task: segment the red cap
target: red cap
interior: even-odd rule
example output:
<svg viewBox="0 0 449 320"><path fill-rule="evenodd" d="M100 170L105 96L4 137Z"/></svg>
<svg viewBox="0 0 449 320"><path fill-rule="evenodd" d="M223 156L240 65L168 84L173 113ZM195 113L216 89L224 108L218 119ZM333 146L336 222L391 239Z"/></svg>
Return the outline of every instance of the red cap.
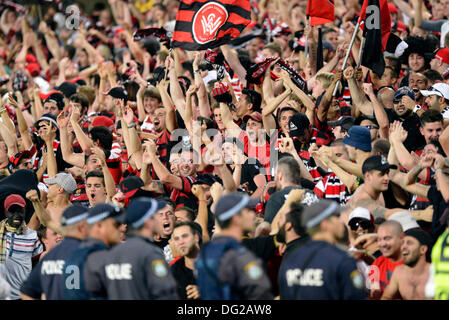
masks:
<svg viewBox="0 0 449 320"><path fill-rule="evenodd" d="M40 68L39 64L35 63L29 63L26 67L26 68L32 77L35 77L39 75L40 73Z"/></svg>
<svg viewBox="0 0 449 320"><path fill-rule="evenodd" d="M101 126L105 126L109 129L112 130L114 126L114 124L113 120L108 117L104 116L96 116L92 123L92 127Z"/></svg>
<svg viewBox="0 0 449 320"><path fill-rule="evenodd" d="M36 58L33 54L27 54L26 57L26 59L25 59L27 63L36 63L38 62Z"/></svg>
<svg viewBox="0 0 449 320"><path fill-rule="evenodd" d="M440 60L440 62L447 64L449 64L449 49L447 48L441 48L443 49L439 49L435 55L434 58Z"/></svg>
<svg viewBox="0 0 449 320"><path fill-rule="evenodd" d="M22 207L26 207L26 203L23 197L17 194L11 194L5 199L4 203L4 207L7 212L11 206L14 205L18 205Z"/></svg>
<svg viewBox="0 0 449 320"><path fill-rule="evenodd" d="M392 3L388 3L388 8L390 13L398 13L398 10L396 6Z"/></svg>
<svg viewBox="0 0 449 320"><path fill-rule="evenodd" d="M0 49L0 53L1 57L3 57L6 61L7 56L6 52L1 47Z"/></svg>
<svg viewBox="0 0 449 320"><path fill-rule="evenodd" d="M243 117L243 121L245 122L250 118L255 121L260 122L262 122L262 116L260 112L254 112L250 114Z"/></svg>
<svg viewBox="0 0 449 320"><path fill-rule="evenodd" d="M39 96L41 100L45 100L51 95L55 93L59 93L62 94L62 92L55 90L52 91L48 93L39 93Z"/></svg>
<svg viewBox="0 0 449 320"><path fill-rule="evenodd" d="M407 30L405 24L399 21L398 21L396 25L396 31L401 32L405 32Z"/></svg>

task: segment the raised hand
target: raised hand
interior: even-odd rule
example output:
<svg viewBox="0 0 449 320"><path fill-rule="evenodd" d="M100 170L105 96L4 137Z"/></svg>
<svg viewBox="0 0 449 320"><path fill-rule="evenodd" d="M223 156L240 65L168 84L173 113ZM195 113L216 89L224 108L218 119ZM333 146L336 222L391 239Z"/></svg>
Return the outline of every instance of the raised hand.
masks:
<svg viewBox="0 0 449 320"><path fill-rule="evenodd" d="M354 71L353 67L349 66L347 67L346 68L343 73L344 78L348 80L349 79L354 78Z"/></svg>
<svg viewBox="0 0 449 320"><path fill-rule="evenodd" d="M31 190L29 190L26 194L26 198L32 202L36 202L40 201L38 195L37 191L33 189Z"/></svg>
<svg viewBox="0 0 449 320"><path fill-rule="evenodd" d="M192 192L198 200L205 200L205 193L203 187L200 185L194 185L191 190Z"/></svg>

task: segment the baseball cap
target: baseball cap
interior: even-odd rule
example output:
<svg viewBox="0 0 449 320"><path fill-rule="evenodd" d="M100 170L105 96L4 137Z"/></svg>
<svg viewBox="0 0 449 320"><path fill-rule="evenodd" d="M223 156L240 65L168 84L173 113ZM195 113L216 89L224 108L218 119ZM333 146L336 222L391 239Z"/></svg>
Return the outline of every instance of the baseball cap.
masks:
<svg viewBox="0 0 449 320"><path fill-rule="evenodd" d="M310 122L306 115L302 113L297 113L291 117L289 121L290 136L293 137L299 137L303 135L304 134L304 130L310 126Z"/></svg>
<svg viewBox="0 0 449 320"><path fill-rule="evenodd" d="M86 222L91 225L104 220L108 218L112 218L119 223L124 223L125 217L125 213L123 209L113 204L105 203L99 203L93 207L88 210L88 216Z"/></svg>
<svg viewBox="0 0 449 320"><path fill-rule="evenodd" d="M140 197L131 201L127 209L127 212L125 218L125 223L129 225L133 228L139 228L144 224L145 220L150 218L159 210L163 209L167 204L167 202L162 200L157 200L147 197Z"/></svg>
<svg viewBox="0 0 449 320"><path fill-rule="evenodd" d="M40 67L38 63L28 63L26 67L27 71L29 72L32 77L35 77L39 75L40 73Z"/></svg>
<svg viewBox="0 0 449 320"><path fill-rule="evenodd" d="M193 184L193 185L204 184L211 186L216 182L217 182L216 178L211 174L209 173L205 173L203 174L198 174L195 179L196 180Z"/></svg>
<svg viewBox="0 0 449 320"><path fill-rule="evenodd" d="M111 88L106 94L112 96L113 98L122 99L126 100L127 98L128 93L127 92L124 88L120 87L113 87L115 88Z"/></svg>
<svg viewBox="0 0 449 320"><path fill-rule="evenodd" d="M392 3L388 3L388 8L390 13L398 13L398 10L396 6Z"/></svg>
<svg viewBox="0 0 449 320"><path fill-rule="evenodd" d="M372 146L371 145L371 138L370 131L368 128L360 126L352 126L343 139L343 143L364 151L371 151Z"/></svg>
<svg viewBox="0 0 449 320"><path fill-rule="evenodd" d="M108 129L112 131L114 128L114 122L111 118L104 116L97 116L92 122L92 127L100 126L104 126L108 128Z"/></svg>
<svg viewBox="0 0 449 320"><path fill-rule="evenodd" d="M23 197L17 194L12 194L7 197L6 198L4 202L4 207L7 212L12 205L17 205L23 208L26 207L26 203Z"/></svg>
<svg viewBox="0 0 449 320"><path fill-rule="evenodd" d="M219 221L225 221L231 219L235 215L239 213L242 209L247 208L253 208L260 202L256 199L251 199L247 194L238 192L234 192L223 196L219 199L215 208L215 215Z"/></svg>
<svg viewBox="0 0 449 320"><path fill-rule="evenodd" d="M433 244L434 243L430 235L425 231L421 229L417 229L413 228L415 229L410 229L404 232L405 236L408 236L413 237L418 240L418 241L421 245L425 245L427 246L426 259L427 262L431 262L431 255Z"/></svg>
<svg viewBox="0 0 449 320"><path fill-rule="evenodd" d="M64 95L66 97L69 99L71 96L72 95L76 93L77 85L68 81L64 81L60 86L53 88L56 90L61 91Z"/></svg>
<svg viewBox="0 0 449 320"><path fill-rule="evenodd" d="M332 215L340 215L340 207L337 202L325 199L321 199L317 202L316 202L310 206L304 208L304 211L301 218L301 222L304 228L309 229L314 227L318 225L322 221Z"/></svg>
<svg viewBox="0 0 449 320"><path fill-rule="evenodd" d="M129 198L133 196L140 188L144 186L144 182L143 181L140 177L136 176L129 176L121 181L119 184L119 188L123 193L125 198Z"/></svg>
<svg viewBox="0 0 449 320"><path fill-rule="evenodd" d="M14 155L14 156L9 159L12 165L15 167L19 164L21 159L24 158L28 159L33 157L31 156L33 156L31 152L27 150L20 152Z"/></svg>
<svg viewBox="0 0 449 320"><path fill-rule="evenodd" d="M440 62L447 64L449 64L449 48L442 48L438 50L437 50L434 56L434 58L440 60Z"/></svg>
<svg viewBox="0 0 449 320"><path fill-rule="evenodd" d="M383 171L381 172L391 169L397 169L397 167L398 166L389 164L387 160L384 156L379 155L375 155L368 158L363 162L362 169L363 174L364 174L369 171L374 170Z"/></svg>
<svg viewBox="0 0 449 320"><path fill-rule="evenodd" d="M53 90L47 93L41 92L39 94L40 99L44 100L44 101L51 95L55 93L59 93L62 94L61 92L56 90Z"/></svg>
<svg viewBox="0 0 449 320"><path fill-rule="evenodd" d="M252 112L251 114L247 115L244 116L243 119L244 122L247 122L249 118L250 118L255 121L260 122L262 122L262 116L260 112Z"/></svg>
<svg viewBox="0 0 449 320"><path fill-rule="evenodd" d="M41 121L46 121L50 123L52 123L53 126L59 129L55 116L49 113L45 113L47 114L43 114L39 120L35 122L35 126L37 130L39 126L39 124Z"/></svg>
<svg viewBox="0 0 449 320"><path fill-rule="evenodd" d="M67 193L71 194L77 189L77 185L75 180L71 174L63 172L59 173L57 173L55 177L44 179L44 183L48 185L56 184L63 188Z"/></svg>
<svg viewBox="0 0 449 320"><path fill-rule="evenodd" d="M389 216L388 220L392 220L396 221L400 223L404 232L408 230L421 227L419 225L410 213L403 211L405 212L396 212Z"/></svg>
<svg viewBox="0 0 449 320"><path fill-rule="evenodd" d="M88 210L87 208L80 205L71 205L64 210L62 214L61 219L60 221L62 226L67 226L75 224L84 220L88 217Z"/></svg>
<svg viewBox="0 0 449 320"><path fill-rule="evenodd" d="M371 222L374 226L374 219L372 215L368 209L361 207L357 207L350 213L349 217L348 222L355 218L363 219L371 221Z"/></svg>
<svg viewBox="0 0 449 320"><path fill-rule="evenodd" d="M354 118L350 116L342 116L335 121L331 121L327 123L332 127L335 127L340 126L347 131L354 125Z"/></svg>
<svg viewBox="0 0 449 320"><path fill-rule="evenodd" d="M428 88L430 89L426 90L421 90L422 95L425 96L436 95L440 97L445 97L443 98L449 100L449 85L445 83L436 83L432 86Z"/></svg>
<svg viewBox="0 0 449 320"><path fill-rule="evenodd" d="M394 101L398 101L403 96L407 96L411 98L413 100L415 100L415 94L413 90L409 87L407 87L405 86L400 88L395 92L394 97Z"/></svg>

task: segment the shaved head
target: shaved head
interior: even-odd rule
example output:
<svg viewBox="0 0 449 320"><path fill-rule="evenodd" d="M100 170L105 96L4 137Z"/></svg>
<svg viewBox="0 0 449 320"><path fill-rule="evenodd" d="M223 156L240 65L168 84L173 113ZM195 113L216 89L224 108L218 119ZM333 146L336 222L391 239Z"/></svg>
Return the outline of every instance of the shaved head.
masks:
<svg viewBox="0 0 449 320"><path fill-rule="evenodd" d="M402 236L400 235L404 232L400 223L394 220L387 220L380 225L379 228L389 227L392 233L397 236Z"/></svg>

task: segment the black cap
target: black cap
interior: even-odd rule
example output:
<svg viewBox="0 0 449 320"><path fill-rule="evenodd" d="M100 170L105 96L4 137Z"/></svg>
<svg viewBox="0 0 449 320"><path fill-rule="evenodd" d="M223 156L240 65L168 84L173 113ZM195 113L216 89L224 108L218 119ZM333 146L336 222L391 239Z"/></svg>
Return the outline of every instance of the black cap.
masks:
<svg viewBox="0 0 449 320"><path fill-rule="evenodd" d="M104 220L108 218L112 218L118 222L123 223L125 219L125 214L123 209L115 205L106 203L101 203L96 205L88 210L89 214L87 218L87 224L91 225Z"/></svg>
<svg viewBox="0 0 449 320"><path fill-rule="evenodd" d="M364 174L369 171L374 170L383 171L381 172L391 169L397 169L397 167L398 166L389 164L387 160L384 156L379 155L375 155L370 157L365 160L362 166L362 170L363 174Z"/></svg>
<svg viewBox="0 0 449 320"><path fill-rule="evenodd" d="M426 261L430 262L431 260L431 255L432 247L434 242L429 234L425 231L421 229L416 228L412 228L404 232L405 236L409 236L413 237L418 240L418 242L422 245L426 245L427 247L426 257Z"/></svg>
<svg viewBox="0 0 449 320"><path fill-rule="evenodd" d="M337 202L330 200L324 199L320 199L320 200L305 208L301 218L301 223L303 227L307 230L316 226L322 221L332 215L339 215L340 211L340 206Z"/></svg>
<svg viewBox="0 0 449 320"><path fill-rule="evenodd" d="M168 203L162 200L157 200L147 197L140 197L131 201L130 205L128 206L126 215L125 220L126 224L130 225L134 229L141 227L145 221L145 220L150 218L159 210L163 209Z"/></svg>
<svg viewBox="0 0 449 320"><path fill-rule="evenodd" d="M355 123L355 121L353 117L349 116L343 116L338 119L339 120L328 122L328 123L331 127L335 127L340 126L346 131L350 131L349 130Z"/></svg>
<svg viewBox="0 0 449 320"><path fill-rule="evenodd" d="M129 176L121 181L119 185L120 190L126 195L124 196L130 197L136 193L138 189L144 186L144 182L143 181L140 177L136 176Z"/></svg>
<svg viewBox="0 0 449 320"><path fill-rule="evenodd" d="M67 226L75 224L84 220L88 217L89 213L87 208L79 205L72 205L68 207L63 211L60 221L62 226Z"/></svg>
<svg viewBox="0 0 449 320"><path fill-rule="evenodd" d="M59 131L59 128L57 123L57 119L53 114L47 113L45 114L43 114L39 120L34 123L35 128L38 129L39 127L39 123L42 121L47 121L48 123L52 123L52 126L56 127Z"/></svg>
<svg viewBox="0 0 449 320"><path fill-rule="evenodd" d="M56 90L61 91L64 95L66 97L69 99L71 96L72 95L76 93L76 90L78 86L76 84L66 81L59 86L54 88Z"/></svg>
<svg viewBox="0 0 449 320"><path fill-rule="evenodd" d="M124 88L120 87L113 87L115 88L111 88L107 93L107 95L109 95L113 97L114 98L127 100L128 96L128 94L126 90Z"/></svg>
<svg viewBox="0 0 449 320"><path fill-rule="evenodd" d="M45 99L44 104L47 102L54 102L57 106L59 110L62 110L64 107L64 95L60 93L56 92L48 96L46 100Z"/></svg>
<svg viewBox="0 0 449 320"><path fill-rule="evenodd" d="M233 192L235 193L228 194L223 196L219 199L215 208L215 214L218 220L225 221L231 219L235 215L239 213L243 208L253 208L260 202L256 199L251 199L247 194L239 192Z"/></svg>
<svg viewBox="0 0 449 320"><path fill-rule="evenodd" d="M289 121L289 125L290 135L292 137L299 137L303 135L306 128L310 127L310 122L306 115L302 113L297 113L291 117Z"/></svg>

